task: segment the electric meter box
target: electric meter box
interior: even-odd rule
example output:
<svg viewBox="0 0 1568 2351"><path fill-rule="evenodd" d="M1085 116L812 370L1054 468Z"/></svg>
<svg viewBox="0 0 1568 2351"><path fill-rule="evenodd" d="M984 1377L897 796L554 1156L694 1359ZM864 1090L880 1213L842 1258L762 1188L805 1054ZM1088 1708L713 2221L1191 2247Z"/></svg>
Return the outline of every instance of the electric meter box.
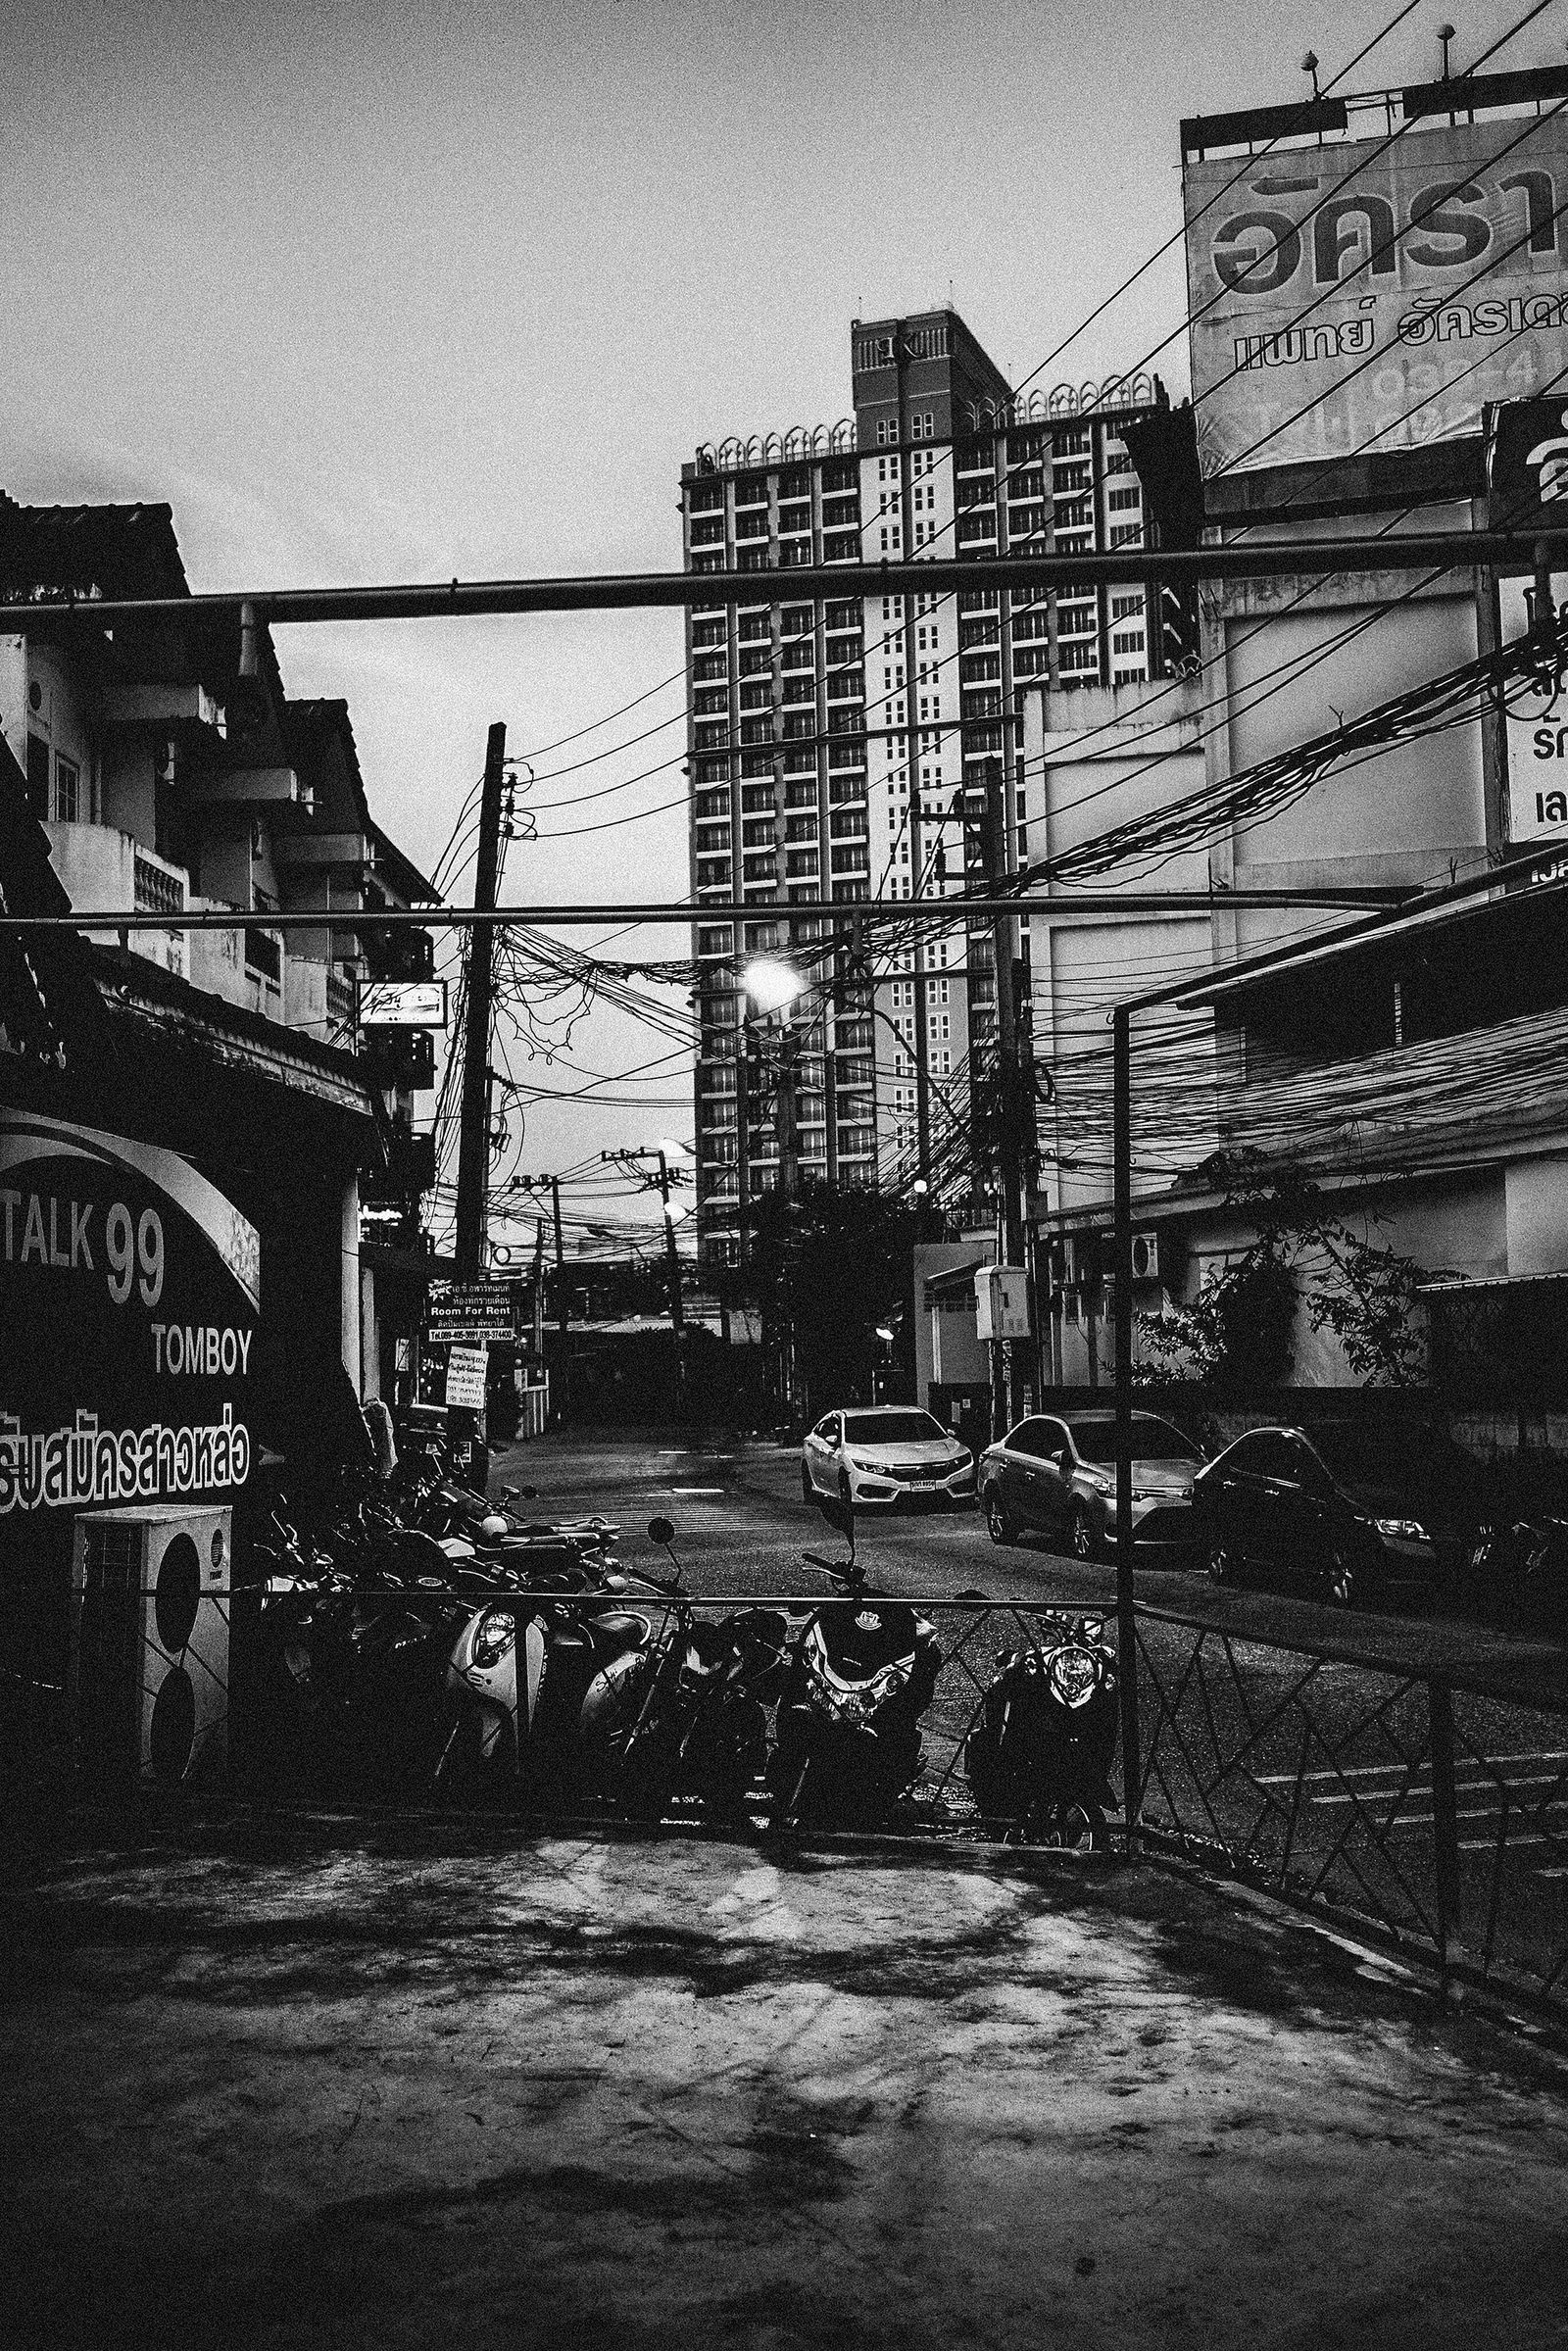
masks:
<svg viewBox="0 0 1568 2351"><path fill-rule="evenodd" d="M976 1319L977 1336L984 1342L1029 1338L1030 1326L1027 1272L1024 1268L1007 1266L982 1266L975 1272Z"/></svg>

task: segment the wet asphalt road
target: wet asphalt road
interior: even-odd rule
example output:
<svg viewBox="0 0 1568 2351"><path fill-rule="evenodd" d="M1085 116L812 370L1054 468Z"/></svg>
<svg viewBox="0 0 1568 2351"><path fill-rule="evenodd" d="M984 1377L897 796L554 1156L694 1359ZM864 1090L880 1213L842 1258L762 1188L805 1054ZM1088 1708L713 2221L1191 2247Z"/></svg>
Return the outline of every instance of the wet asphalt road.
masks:
<svg viewBox="0 0 1568 2351"><path fill-rule="evenodd" d="M620 1524L622 1561L668 1569L644 1530L655 1514L671 1518L688 1586L696 1595L814 1595L835 1590L832 1580L803 1560L808 1549L837 1560L847 1556L844 1538L802 1496L800 1451L760 1440L682 1441L673 1433L559 1431L495 1456L491 1490L513 1483L536 1485L540 1517L596 1510ZM1282 1593L1215 1588L1200 1570L1138 1565L1136 1589L1140 1605L1190 1619L1237 1639L1324 1651L1339 1659L1419 1675L1438 1674L1523 1703L1568 1708L1568 1647L1450 1616L1423 1618L1358 1608L1349 1613ZM1032 1537L1005 1550L993 1545L977 1510L859 1513L857 1541L860 1564L871 1583L900 1597L938 1599L974 1588L995 1598L1103 1612L1115 1607L1115 1569L1108 1560L1083 1566Z"/></svg>
<svg viewBox="0 0 1568 2351"><path fill-rule="evenodd" d="M1217 1588L1200 1571L1141 1566L1137 1573L1145 1816L1225 1848L1251 1875L1433 1941L1438 1909L1431 1685L1451 1688L1459 1942L1544 1979L1568 1968L1568 1649L1463 1620L1345 1611L1273 1592ZM498 1455L491 1485L534 1484L539 1516L597 1510L620 1524L622 1564L668 1568L645 1528L655 1514L671 1518L688 1588L697 1597L826 1597L842 1588L802 1554L845 1559L846 1541L801 1494L800 1452L760 1440L697 1443L672 1434L566 1431ZM977 1590L993 1599L1112 1617L1116 1575L1109 1561L1082 1565L1031 1541L1001 1550L971 1510L859 1516L857 1547L870 1586L892 1596L933 1602ZM940 1611L937 1629L949 1660L924 1725L928 1760L917 1793L964 1806L960 1753L979 1691L998 1654L1028 1621Z"/></svg>

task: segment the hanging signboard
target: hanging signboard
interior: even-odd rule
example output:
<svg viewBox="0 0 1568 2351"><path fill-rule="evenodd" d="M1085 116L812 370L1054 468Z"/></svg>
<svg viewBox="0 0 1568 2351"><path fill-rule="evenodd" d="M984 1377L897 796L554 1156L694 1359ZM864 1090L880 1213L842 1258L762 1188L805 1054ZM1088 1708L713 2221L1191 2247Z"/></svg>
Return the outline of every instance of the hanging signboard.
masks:
<svg viewBox="0 0 1568 2351"><path fill-rule="evenodd" d="M1204 476L1422 445L1479 431L1486 404L1530 398L1568 367L1560 212L1568 203L1568 115L1418 125L1398 135L1261 153L1248 166L1232 155L1188 162L1184 174L1194 398Z"/></svg>
<svg viewBox="0 0 1568 2351"><path fill-rule="evenodd" d="M362 981L359 999L359 1020L362 1027L403 1027L445 1031L448 1023L447 982L442 978L416 981Z"/></svg>
<svg viewBox="0 0 1568 2351"><path fill-rule="evenodd" d="M0 1524L128 1503L227 1500L247 1482L253 1455L260 1291L260 1236L228 1200L182 1158L162 1149L32 1113L0 1108Z"/></svg>
<svg viewBox="0 0 1568 2351"><path fill-rule="evenodd" d="M1537 691L1527 685L1510 687L1505 710L1507 772L1507 808L1506 837L1510 843L1528 844L1538 840L1568 847L1568 697L1551 689ZM1524 637L1530 628L1524 581L1510 577L1499 582L1500 634L1504 646Z"/></svg>
<svg viewBox="0 0 1568 2351"><path fill-rule="evenodd" d="M485 1347L452 1346L448 1356L445 1384L445 1402L450 1407L458 1407L481 1413L485 1409L488 1352Z"/></svg>
<svg viewBox="0 0 1568 2351"><path fill-rule="evenodd" d="M432 1343L449 1342L471 1345L498 1344L510 1341L518 1325L517 1303L521 1286L515 1281L475 1281L432 1280L428 1285L425 1337Z"/></svg>

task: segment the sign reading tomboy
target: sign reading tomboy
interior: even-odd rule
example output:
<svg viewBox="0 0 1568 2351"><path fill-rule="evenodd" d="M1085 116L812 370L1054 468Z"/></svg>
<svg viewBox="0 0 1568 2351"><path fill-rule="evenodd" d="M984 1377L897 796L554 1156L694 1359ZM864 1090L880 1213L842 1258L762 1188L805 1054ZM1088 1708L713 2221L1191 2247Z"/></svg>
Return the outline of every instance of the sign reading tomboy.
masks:
<svg viewBox="0 0 1568 2351"><path fill-rule="evenodd" d="M138 1500L222 1500L247 1482L253 1453L255 1344L260 1312L260 1236L229 1200L183 1159L162 1149L33 1114L0 1109L0 1513L64 1513Z"/></svg>

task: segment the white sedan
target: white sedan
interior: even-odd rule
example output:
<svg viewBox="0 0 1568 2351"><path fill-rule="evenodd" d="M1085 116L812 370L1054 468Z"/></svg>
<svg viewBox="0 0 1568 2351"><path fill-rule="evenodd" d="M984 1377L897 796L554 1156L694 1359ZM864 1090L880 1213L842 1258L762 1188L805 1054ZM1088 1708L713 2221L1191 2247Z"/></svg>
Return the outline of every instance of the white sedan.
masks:
<svg viewBox="0 0 1568 2351"><path fill-rule="evenodd" d="M973 1455L930 1414L907 1406L855 1407L827 1414L805 1440L802 1463L803 1497L808 1501L829 1497L856 1505L892 1505L902 1501L970 1500L976 1488Z"/></svg>

